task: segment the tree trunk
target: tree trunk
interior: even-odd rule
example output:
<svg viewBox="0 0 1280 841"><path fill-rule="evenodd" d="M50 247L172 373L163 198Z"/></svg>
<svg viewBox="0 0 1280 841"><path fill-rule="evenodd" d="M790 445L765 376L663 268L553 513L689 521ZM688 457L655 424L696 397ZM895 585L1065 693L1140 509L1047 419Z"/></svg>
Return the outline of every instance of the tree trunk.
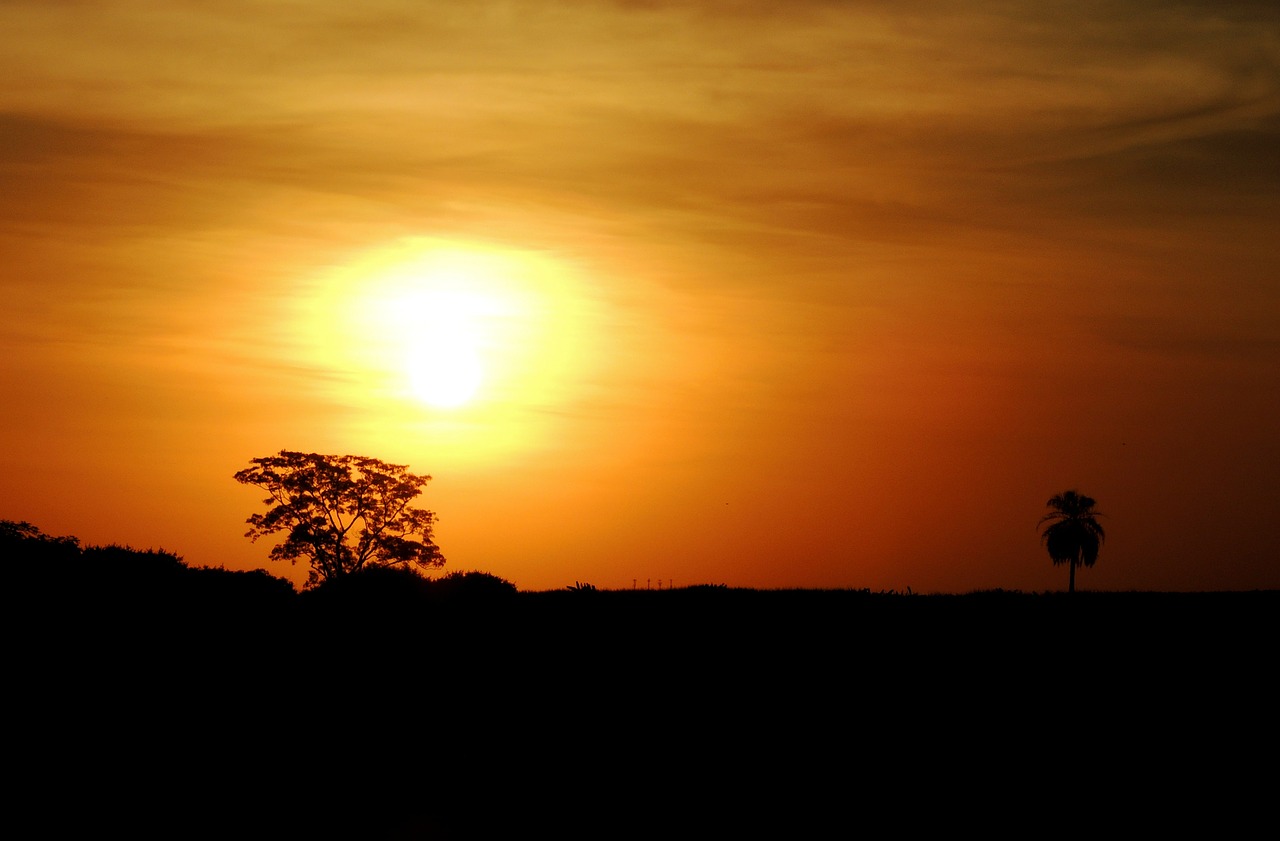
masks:
<svg viewBox="0 0 1280 841"><path fill-rule="evenodd" d="M1073 560L1069 562L1069 594L1074 592L1074 583L1076 566L1076 562Z"/></svg>

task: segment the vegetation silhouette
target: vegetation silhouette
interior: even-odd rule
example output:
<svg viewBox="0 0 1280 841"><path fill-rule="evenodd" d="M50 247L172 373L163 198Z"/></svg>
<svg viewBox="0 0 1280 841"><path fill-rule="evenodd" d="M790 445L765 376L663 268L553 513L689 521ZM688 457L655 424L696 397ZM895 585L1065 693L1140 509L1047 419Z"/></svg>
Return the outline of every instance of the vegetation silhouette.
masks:
<svg viewBox="0 0 1280 841"><path fill-rule="evenodd" d="M455 617L465 611L473 616L482 613L492 619L504 619L498 611L506 609L513 614L518 590L513 583L489 573L454 571L437 578L428 578L409 567L373 566L327 580L300 592L298 602L308 617L327 623L361 624L367 629L378 628L385 632L393 626L411 631L413 626L424 627L429 621L439 625L441 616Z"/></svg>
<svg viewBox="0 0 1280 841"><path fill-rule="evenodd" d="M267 512L254 514L245 521L252 527L245 535L252 540L281 531L288 532L284 541L271 549L270 559L296 562L299 557L309 560L307 587L358 571L369 565L406 565L429 571L442 566L446 561L433 540L434 512L409 506L432 476L409 473L407 467L356 455L328 455L281 450L277 455L251 459L252 466L233 474L236 481L268 491Z"/></svg>
<svg viewBox="0 0 1280 841"><path fill-rule="evenodd" d="M727 834L823 835L859 806L869 813L957 794L931 812L910 812L918 825L936 815L944 832L965 807L990 795L991 773L975 793L957 789L955 758L996 757L1018 772L998 779L1005 795L1053 812L1057 804L1041 792L1043 773L1062 765L1062 752L1044 748L1054 721L1039 701L1069 685L1084 697L1110 699L1073 712L1090 757L1120 745L1125 775L1175 768L1183 785L1188 765L1164 762L1170 750L1193 746L1202 721L1208 747L1239 744L1256 753L1259 721L1270 720L1269 664L1280 593L1031 593L997 590L948 595L841 589L760 590L705 583L659 590L608 590L580 582L550 591L522 591L498 576L473 570L429 578L410 566L372 566L301 589L268 573L189 567L171 551L88 546L20 522L0 521L0 555L8 569L10 761L21 773L19 795L46 804L51 780L68 807L55 813L59 828L86 836L115 821L136 838L303 837L382 839L490 837L547 830L565 837L664 832L681 825ZM1180 712L1183 724L1172 747L1163 721L1143 729L1156 706ZM1187 686L1212 686L1211 697L1186 692ZM1009 829L1026 829L1028 817L1018 813Z"/></svg>
<svg viewBox="0 0 1280 841"><path fill-rule="evenodd" d="M138 549L117 544L83 546L75 536L52 536L28 522L0 520L0 556L8 566L10 584L16 587L26 605L39 605L53 614L86 617L117 616L123 621L164 614L193 619L234 604L237 616L272 615L289 610L297 594L291 582L261 570L243 571L214 567L189 567L180 555L161 549Z"/></svg>
<svg viewBox="0 0 1280 841"><path fill-rule="evenodd" d="M1066 563L1069 568L1069 582L1068 593L1074 593L1076 568L1080 566L1092 567L1096 562L1105 534L1103 527L1095 519L1102 514L1094 509L1097 501L1074 490L1069 490L1052 496L1046 504L1052 510L1041 518L1037 526L1042 528L1041 539L1047 550L1054 565Z"/></svg>

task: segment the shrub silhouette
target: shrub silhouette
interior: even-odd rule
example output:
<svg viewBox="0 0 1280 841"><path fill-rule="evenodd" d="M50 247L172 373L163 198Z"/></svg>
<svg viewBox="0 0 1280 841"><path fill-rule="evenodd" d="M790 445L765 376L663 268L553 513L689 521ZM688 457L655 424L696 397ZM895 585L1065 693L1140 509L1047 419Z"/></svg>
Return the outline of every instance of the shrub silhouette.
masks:
<svg viewBox="0 0 1280 841"><path fill-rule="evenodd" d="M80 568L81 550L78 539L73 537L56 537L45 533L37 527L24 521L0 520L0 558L6 562L8 575L16 578L16 583L37 586L73 576Z"/></svg>
<svg viewBox="0 0 1280 841"><path fill-rule="evenodd" d="M208 621L210 613L235 619L245 615L245 611L281 613L292 605L296 592L287 579L273 577L263 570L247 572L188 567L180 555L163 550L141 550L118 544L82 547L76 537L54 537L27 523L0 520L0 554L11 566L11 582L27 610L50 610L88 621L159 618L162 614L169 620Z"/></svg>
<svg viewBox="0 0 1280 841"><path fill-rule="evenodd" d="M292 583L287 579L277 577L262 569L250 571L230 570L220 567L197 567L187 569L188 588L201 604L217 608L231 605L240 610L251 610L257 613L287 610L293 606L297 593Z"/></svg>
<svg viewBox="0 0 1280 841"><path fill-rule="evenodd" d="M86 567L98 577L111 581L118 585L172 583L182 577L189 570L182 558L176 554L162 550L140 550L117 544L84 547L81 555Z"/></svg>
<svg viewBox="0 0 1280 841"><path fill-rule="evenodd" d="M324 580L302 592L299 597L304 604L327 613L336 612L393 615L424 609L428 603L430 582L410 567L370 566L345 575Z"/></svg>
<svg viewBox="0 0 1280 841"><path fill-rule="evenodd" d="M456 571L430 581L429 588L432 596L438 600L477 602L500 602L517 595L518 590L515 584L494 574L476 571Z"/></svg>

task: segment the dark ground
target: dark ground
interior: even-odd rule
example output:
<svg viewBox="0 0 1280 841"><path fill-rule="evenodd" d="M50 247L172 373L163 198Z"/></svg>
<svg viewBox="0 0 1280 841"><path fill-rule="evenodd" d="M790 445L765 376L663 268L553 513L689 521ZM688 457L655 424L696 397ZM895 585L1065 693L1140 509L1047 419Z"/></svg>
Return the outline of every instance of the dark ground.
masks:
<svg viewBox="0 0 1280 841"><path fill-rule="evenodd" d="M70 611L11 604L9 707L10 800L38 827L28 835L122 834L134 838L492 838L515 834L600 838L667 836L814 838L928 833L1205 832L1234 837L1273 812L1278 592L1195 594L1132 593L909 595L840 591L691 590L522 593L510 601L438 605L429 614L382 605L279 611L229 603Z"/></svg>

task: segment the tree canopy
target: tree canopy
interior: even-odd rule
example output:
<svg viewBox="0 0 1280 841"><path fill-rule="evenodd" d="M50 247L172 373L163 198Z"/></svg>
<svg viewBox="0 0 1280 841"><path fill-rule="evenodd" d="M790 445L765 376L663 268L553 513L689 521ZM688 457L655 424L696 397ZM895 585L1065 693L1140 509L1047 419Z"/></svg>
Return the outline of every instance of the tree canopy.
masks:
<svg viewBox="0 0 1280 841"><path fill-rule="evenodd" d="M1102 514L1094 509L1097 501L1074 490L1069 490L1052 496L1046 503L1051 510L1041 518L1038 525L1043 526L1041 538L1055 566L1064 563L1069 564L1069 592L1074 592L1075 570L1080 565L1091 567L1096 562L1105 534L1103 527L1095 519Z"/></svg>
<svg viewBox="0 0 1280 841"><path fill-rule="evenodd" d="M277 455L251 459L251 466L234 474L235 481L268 491L267 512L253 514L246 521L251 527L245 536L255 541L265 535L286 531L286 538L269 552L271 560L307 560L310 565L307 588L370 566L400 566L425 570L443 567L445 560L433 538L435 513L409 505L419 495L432 476L409 472L407 467L357 455L330 455L282 450Z"/></svg>

